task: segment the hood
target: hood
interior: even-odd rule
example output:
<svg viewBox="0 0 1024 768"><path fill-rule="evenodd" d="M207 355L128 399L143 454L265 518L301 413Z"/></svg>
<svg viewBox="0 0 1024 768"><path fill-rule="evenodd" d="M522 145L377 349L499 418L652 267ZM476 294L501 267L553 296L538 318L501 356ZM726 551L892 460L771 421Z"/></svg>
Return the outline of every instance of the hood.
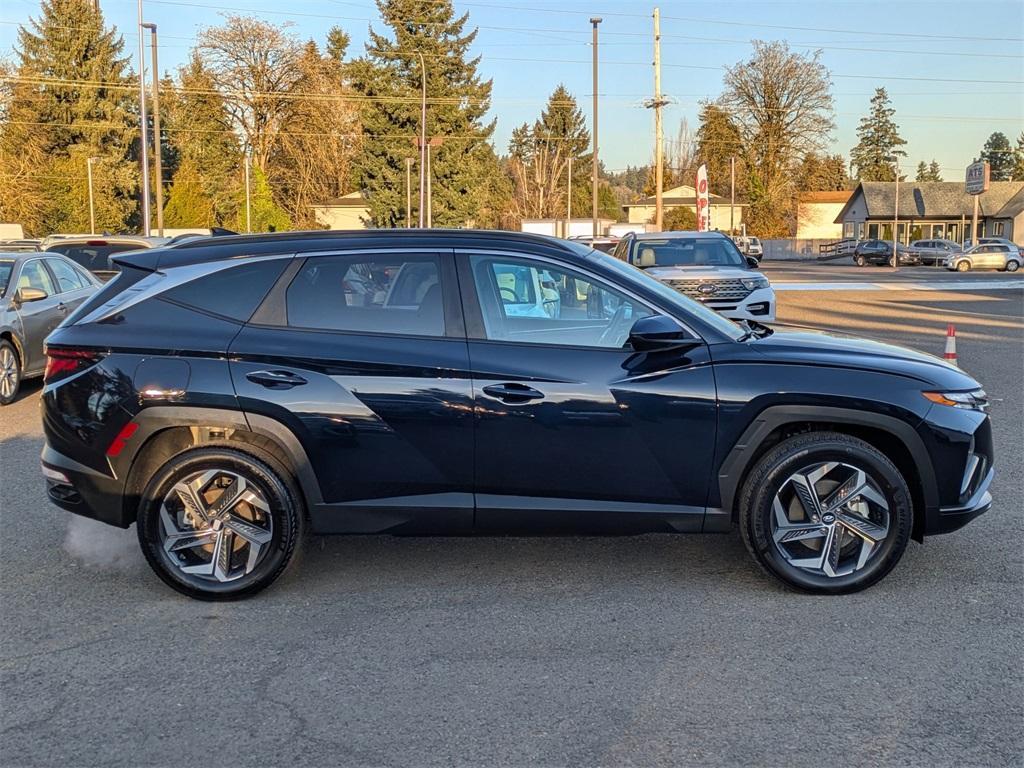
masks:
<svg viewBox="0 0 1024 768"><path fill-rule="evenodd" d="M807 330L794 331L778 331L766 337L750 341L753 348L775 361L784 361L801 364L824 365L882 371L916 379L928 385L950 390L967 390L979 387L979 383L962 370L938 357L909 348L832 333Z"/></svg>
<svg viewBox="0 0 1024 768"><path fill-rule="evenodd" d="M755 270L741 267L695 266L656 266L643 270L648 274L660 280L673 279L734 279L749 278L762 275Z"/></svg>

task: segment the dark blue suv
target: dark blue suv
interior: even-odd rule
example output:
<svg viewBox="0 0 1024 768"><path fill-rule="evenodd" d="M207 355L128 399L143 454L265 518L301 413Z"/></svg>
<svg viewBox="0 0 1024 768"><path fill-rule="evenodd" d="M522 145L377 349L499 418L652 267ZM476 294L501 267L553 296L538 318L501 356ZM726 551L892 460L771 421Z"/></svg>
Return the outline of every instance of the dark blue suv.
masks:
<svg viewBox="0 0 1024 768"><path fill-rule="evenodd" d="M883 577L898 561L909 539L954 530L990 507L993 451L985 394L973 378L936 358L896 347L817 333L782 333L754 323L736 325L622 261L568 241L503 232L405 230L350 233L299 233L197 240L117 257L121 274L69 317L49 339L43 410L46 444L42 459L50 499L64 509L121 527L136 523L142 550L161 580L193 598L222 599L249 595L270 584L285 568L305 533L725 532L737 524L752 555L767 571L796 589L833 594L861 589Z"/></svg>

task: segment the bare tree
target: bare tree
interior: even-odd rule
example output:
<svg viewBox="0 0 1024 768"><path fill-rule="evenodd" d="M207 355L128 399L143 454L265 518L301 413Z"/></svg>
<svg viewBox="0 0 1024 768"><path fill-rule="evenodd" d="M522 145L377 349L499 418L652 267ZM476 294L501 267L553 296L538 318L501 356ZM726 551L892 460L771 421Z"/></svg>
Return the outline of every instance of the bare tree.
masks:
<svg viewBox="0 0 1024 768"><path fill-rule="evenodd" d="M228 15L223 26L203 29L199 34L197 49L218 90L224 98L227 111L251 151L254 164L265 171L281 129L291 109L293 97L292 91L303 75L301 61L303 50L301 43L286 30L289 24L275 25L250 17Z"/></svg>
<svg viewBox="0 0 1024 768"><path fill-rule="evenodd" d="M727 69L724 80L725 88L720 103L729 110L732 119L739 130L744 158L748 169L752 227L762 235L786 235L791 218L793 171L805 155L825 150L834 127L831 83L827 69L820 61L820 51L805 55L791 52L786 42L753 41L754 51L750 59Z"/></svg>

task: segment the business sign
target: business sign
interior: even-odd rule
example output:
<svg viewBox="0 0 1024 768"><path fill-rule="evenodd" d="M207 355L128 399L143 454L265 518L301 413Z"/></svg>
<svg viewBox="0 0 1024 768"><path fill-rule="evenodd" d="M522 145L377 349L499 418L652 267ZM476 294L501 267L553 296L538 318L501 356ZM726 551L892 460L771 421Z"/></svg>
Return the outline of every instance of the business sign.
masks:
<svg viewBox="0 0 1024 768"><path fill-rule="evenodd" d="M978 195L989 190L990 183L990 167L988 162L984 161L978 161L967 167L965 181L965 190L967 194Z"/></svg>
<svg viewBox="0 0 1024 768"><path fill-rule="evenodd" d="M710 219L709 196L707 170L706 165L702 164L697 171L696 191L697 225L697 231L702 232L710 231Z"/></svg>

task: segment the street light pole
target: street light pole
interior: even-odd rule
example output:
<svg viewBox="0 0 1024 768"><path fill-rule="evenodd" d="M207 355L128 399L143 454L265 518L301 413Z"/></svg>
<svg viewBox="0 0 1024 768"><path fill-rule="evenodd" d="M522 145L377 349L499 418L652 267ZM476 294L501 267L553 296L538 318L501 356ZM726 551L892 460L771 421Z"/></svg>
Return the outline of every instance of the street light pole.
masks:
<svg viewBox="0 0 1024 768"><path fill-rule="evenodd" d="M419 55L421 67L421 107L420 156L419 175L420 179L419 190L419 227L423 229L425 222L426 172L427 143L426 138L426 117L427 113L426 100L426 76L425 61L421 51Z"/></svg>
<svg viewBox="0 0 1024 768"><path fill-rule="evenodd" d="M141 25L151 31L152 78L153 92L152 108L153 118L154 150L155 200L157 228L159 236L163 237L164 233L163 218L162 160L159 96L159 81L157 27L156 23L145 23Z"/></svg>
<svg viewBox="0 0 1024 768"><path fill-rule="evenodd" d="M96 234L94 201L93 180L92 168L93 162L98 158L92 157L87 157L88 192L90 221L90 234Z"/></svg>
<svg viewBox="0 0 1024 768"><path fill-rule="evenodd" d="M589 20L592 25L592 44L593 48L592 69L593 93L593 120L592 143L592 236L595 240L598 235L598 170L599 166L598 153L598 26L603 20L599 17L593 17Z"/></svg>
<svg viewBox="0 0 1024 768"><path fill-rule="evenodd" d="M244 167L245 204L245 212L246 232L251 234L251 202L250 179L250 161L248 147L245 152Z"/></svg>
<svg viewBox="0 0 1024 768"><path fill-rule="evenodd" d="M893 271L898 271L899 267L898 254L898 225L899 221L898 217L899 211L899 167L898 160L895 164L895 184L894 207L893 251L893 263L892 265Z"/></svg>
<svg viewBox="0 0 1024 768"><path fill-rule="evenodd" d="M406 163L406 228L411 228L411 174L412 158L408 156L405 161Z"/></svg>
<svg viewBox="0 0 1024 768"><path fill-rule="evenodd" d="M137 4L139 47L138 51L139 81L140 137L141 188L142 208L142 230L144 236L150 236L150 200L147 133L147 118L145 86L145 49L143 29L143 13L142 0L138 0Z"/></svg>

